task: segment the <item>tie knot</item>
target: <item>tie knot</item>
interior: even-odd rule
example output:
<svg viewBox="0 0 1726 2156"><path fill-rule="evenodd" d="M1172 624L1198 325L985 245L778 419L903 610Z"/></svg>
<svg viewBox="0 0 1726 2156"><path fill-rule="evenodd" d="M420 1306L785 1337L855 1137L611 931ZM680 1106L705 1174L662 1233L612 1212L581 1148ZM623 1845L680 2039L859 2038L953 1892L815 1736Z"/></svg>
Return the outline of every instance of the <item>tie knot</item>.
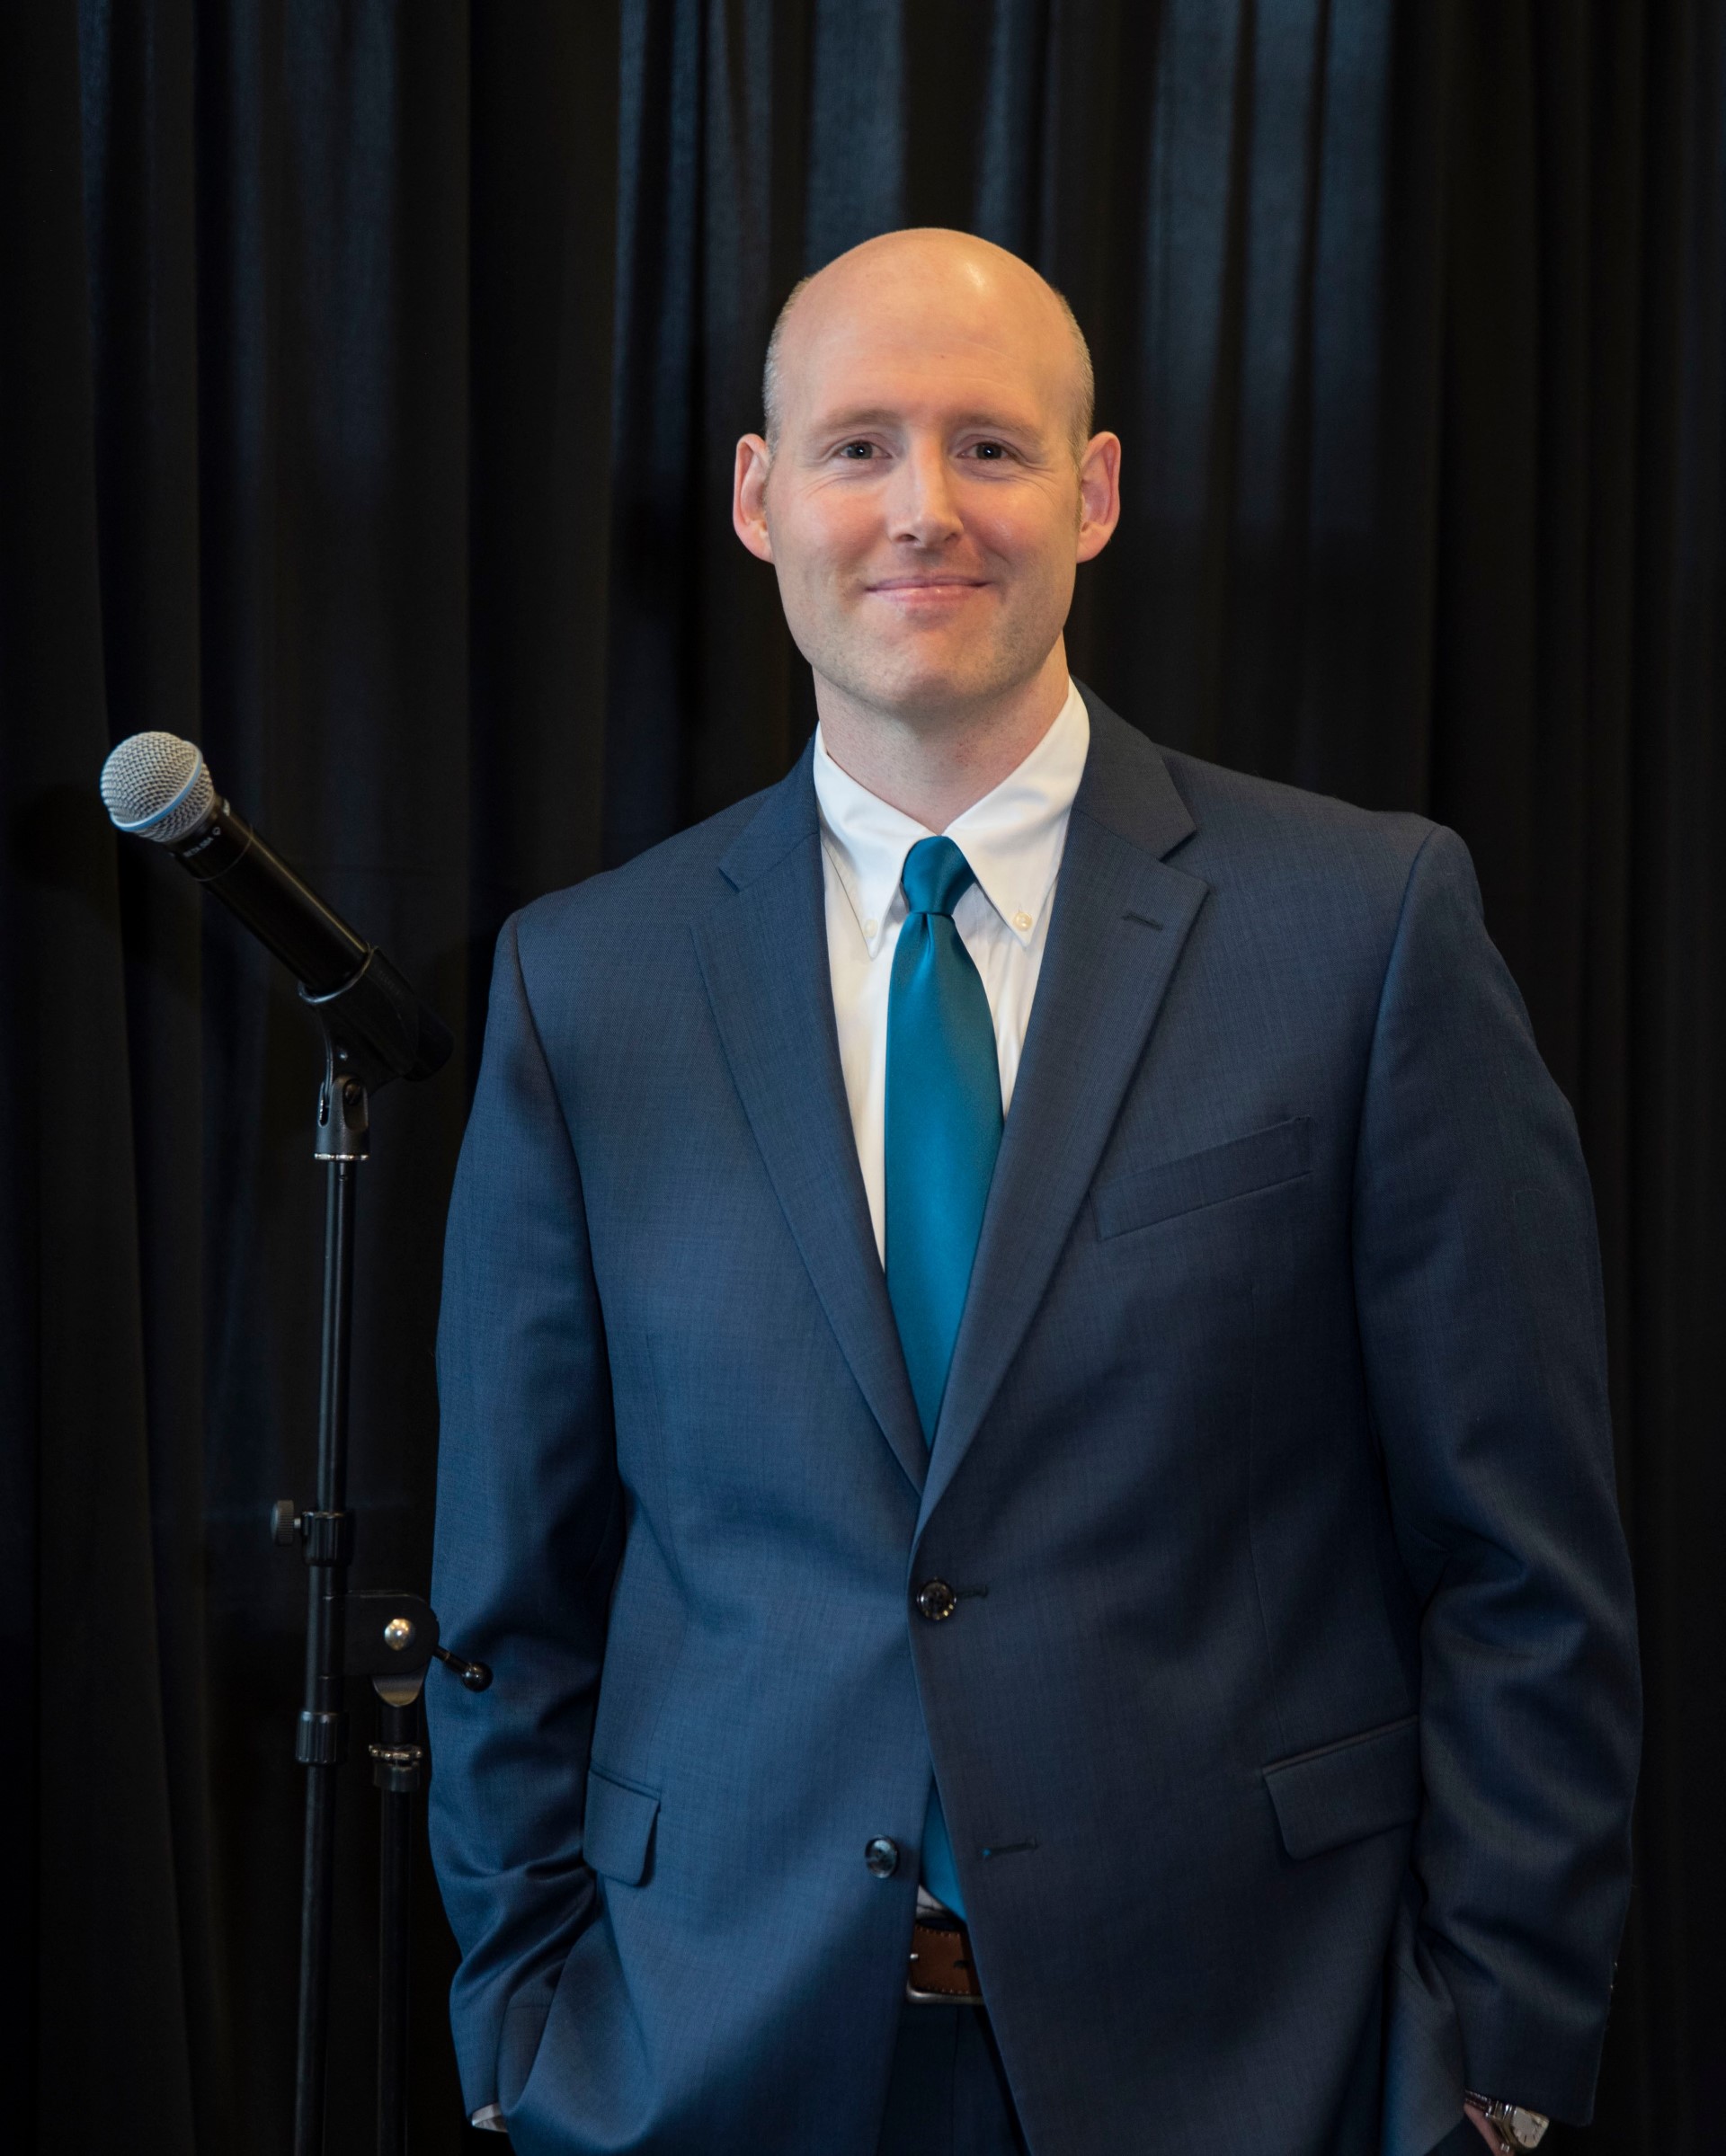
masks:
<svg viewBox="0 0 1726 2156"><path fill-rule="evenodd" d="M908 852L902 874L902 883L911 912L951 916L957 902L976 878L960 848L949 838L933 837L916 843Z"/></svg>

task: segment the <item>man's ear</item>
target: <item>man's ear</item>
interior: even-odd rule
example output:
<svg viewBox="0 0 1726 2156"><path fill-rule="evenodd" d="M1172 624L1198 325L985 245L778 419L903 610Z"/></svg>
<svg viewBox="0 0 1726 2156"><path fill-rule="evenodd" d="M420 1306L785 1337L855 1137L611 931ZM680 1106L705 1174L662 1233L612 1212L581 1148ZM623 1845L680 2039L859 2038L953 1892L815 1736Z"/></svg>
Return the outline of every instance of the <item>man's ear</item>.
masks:
<svg viewBox="0 0 1726 2156"><path fill-rule="evenodd" d="M1119 477L1121 449L1120 439L1109 431L1093 435L1082 455L1080 466L1081 519L1076 558L1082 563L1094 558L1108 542L1118 522L1120 512Z"/></svg>
<svg viewBox="0 0 1726 2156"><path fill-rule="evenodd" d="M738 440L735 457L733 512L734 528L744 546L761 561L771 562L773 555L765 508L765 491L770 463L770 451L762 436L749 433Z"/></svg>

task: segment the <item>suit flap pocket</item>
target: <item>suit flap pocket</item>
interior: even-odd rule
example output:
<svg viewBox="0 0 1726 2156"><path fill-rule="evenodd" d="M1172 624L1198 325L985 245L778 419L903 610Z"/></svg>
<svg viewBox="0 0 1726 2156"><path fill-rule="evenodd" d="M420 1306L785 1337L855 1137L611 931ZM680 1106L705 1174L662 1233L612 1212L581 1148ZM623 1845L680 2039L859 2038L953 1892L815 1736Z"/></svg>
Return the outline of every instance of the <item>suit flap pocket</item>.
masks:
<svg viewBox="0 0 1726 2156"><path fill-rule="evenodd" d="M1419 1717L1411 1717L1341 1742L1264 1768L1263 1773L1288 1856L1300 1859L1414 1821L1419 1810L1422 1792Z"/></svg>
<svg viewBox="0 0 1726 2156"><path fill-rule="evenodd" d="M1309 1117L1297 1117L1191 1155L1116 1176L1095 1191L1094 1201L1100 1235L1106 1238L1294 1179L1310 1170L1312 1124Z"/></svg>
<svg viewBox="0 0 1726 2156"><path fill-rule="evenodd" d="M592 1870L624 1885L639 1885L645 1873L660 1799L656 1795L617 1779L593 1766L588 1776L583 1855Z"/></svg>

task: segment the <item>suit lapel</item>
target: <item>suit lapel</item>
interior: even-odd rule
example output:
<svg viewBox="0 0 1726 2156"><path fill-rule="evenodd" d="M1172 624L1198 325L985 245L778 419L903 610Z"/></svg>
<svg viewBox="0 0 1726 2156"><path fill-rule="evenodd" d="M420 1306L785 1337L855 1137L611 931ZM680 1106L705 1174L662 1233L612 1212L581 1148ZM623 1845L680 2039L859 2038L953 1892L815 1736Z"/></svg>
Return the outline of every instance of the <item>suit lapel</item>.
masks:
<svg viewBox="0 0 1726 2156"><path fill-rule="evenodd" d="M719 865L733 892L693 933L719 1037L772 1184L823 1309L869 1407L913 1486L921 1490L930 1465L874 1238L840 1062L826 946L823 878L810 758L807 752L786 780L773 790Z"/></svg>
<svg viewBox="0 0 1726 2156"><path fill-rule="evenodd" d="M1161 858L1195 830L1158 750L1086 692L1092 724L1091 746L1070 821L1045 952L923 1493L919 1530L953 1478L1023 1339L1066 1241L1209 886Z"/></svg>

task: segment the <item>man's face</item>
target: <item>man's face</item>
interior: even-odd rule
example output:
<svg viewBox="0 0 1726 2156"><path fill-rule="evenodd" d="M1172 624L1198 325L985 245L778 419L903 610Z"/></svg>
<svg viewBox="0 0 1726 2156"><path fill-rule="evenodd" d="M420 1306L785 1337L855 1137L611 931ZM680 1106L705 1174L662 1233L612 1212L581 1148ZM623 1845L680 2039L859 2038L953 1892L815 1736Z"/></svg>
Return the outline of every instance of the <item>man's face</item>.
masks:
<svg viewBox="0 0 1726 2156"><path fill-rule="evenodd" d="M1086 461L1108 464L1107 485L1084 484L1072 436L1078 375L1072 341L1054 299L1026 270L915 256L811 286L790 316L781 362L781 432L770 463L757 436L740 443L736 528L752 549L774 563L791 634L816 672L861 705L913 718L983 704L1032 679L1056 643L1071 606L1076 563L1101 549L1114 524L1114 437L1097 437Z"/></svg>

